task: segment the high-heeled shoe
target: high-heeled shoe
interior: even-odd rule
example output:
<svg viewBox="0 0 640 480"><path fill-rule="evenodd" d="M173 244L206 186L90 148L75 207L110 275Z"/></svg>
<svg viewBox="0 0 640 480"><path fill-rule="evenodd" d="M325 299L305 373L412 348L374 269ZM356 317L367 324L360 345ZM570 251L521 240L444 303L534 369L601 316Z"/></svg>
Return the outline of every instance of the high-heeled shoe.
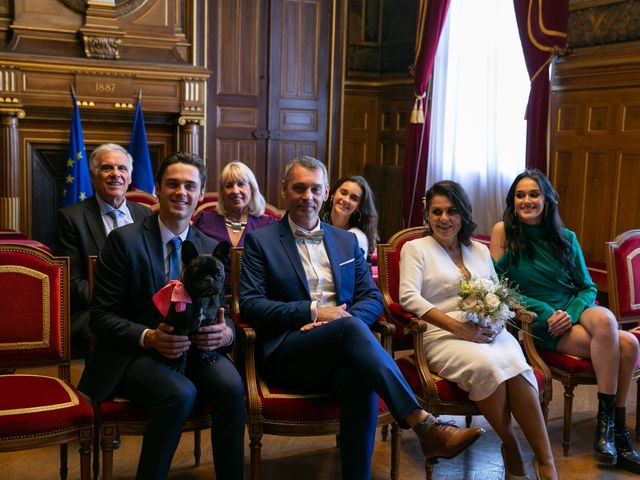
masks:
<svg viewBox="0 0 640 480"><path fill-rule="evenodd" d="M501 452L503 460L504 470L504 480L529 480L528 475L527 477L526 473L523 475L516 475L509 472L506 465L507 465L505 453L504 448L504 446L501 446Z"/></svg>
<svg viewBox="0 0 640 480"><path fill-rule="evenodd" d="M532 465L536 480L541 480L541 476L539 470L539 465L536 457L534 456L532 459Z"/></svg>

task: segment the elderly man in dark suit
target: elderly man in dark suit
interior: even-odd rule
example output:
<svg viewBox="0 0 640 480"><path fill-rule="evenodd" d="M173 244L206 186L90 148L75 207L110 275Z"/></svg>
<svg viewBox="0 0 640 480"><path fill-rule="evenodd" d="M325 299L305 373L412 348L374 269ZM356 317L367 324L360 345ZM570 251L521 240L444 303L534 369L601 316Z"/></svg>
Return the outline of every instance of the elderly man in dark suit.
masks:
<svg viewBox="0 0 640 480"><path fill-rule="evenodd" d="M166 158L159 167L156 177L156 191L160 204L159 213L143 220L117 229L110 234L96 264L94 293L91 305L90 328L96 339L95 346L87 361L79 386L80 390L98 402L115 395L122 396L152 412L145 430L136 479L165 479L181 435L182 426L192 409L197 396L212 405L212 422L211 437L217 479L243 479L244 395L242 381L235 367L223 353L232 344L234 336L233 323L222 307L214 324L200 328L192 338L172 334L172 327L165 324L152 299L153 295L179 272L179 252L183 241L190 240L199 253L211 253L218 243L190 225L191 214L203 196L206 177L206 166L195 154L176 153ZM188 353L186 374L177 373L168 363L191 348L201 350L210 358L211 362L190 362ZM224 292L220 291L220 301L224 304Z"/></svg>
<svg viewBox="0 0 640 480"><path fill-rule="evenodd" d="M114 228L140 220L152 214L150 209L134 202L126 202L125 194L131 182L133 166L132 156L122 146L115 144L102 144L92 152L89 161L90 173L95 194L82 202L59 209L58 219L58 233L55 251L57 256L70 256L70 275L71 341L73 352L87 353L89 334L89 311L87 258L91 255L97 255L104 244L108 235Z"/></svg>
<svg viewBox="0 0 640 480"><path fill-rule="evenodd" d="M381 396L402 428L412 427L418 436L425 456L431 459L455 456L479 437L482 430L457 428L436 422L434 418L421 408L395 363L367 327L378 318L382 310L381 296L373 281L354 234L319 221L318 214L328 195L328 180L325 165L311 157L299 157L286 166L281 192L288 204L288 213L281 221L250 233L245 241L240 289L240 306L243 319L255 325L260 353L259 362L265 375L275 382L295 388L335 391L341 402L340 446L343 479L369 479L377 416L377 394Z"/></svg>

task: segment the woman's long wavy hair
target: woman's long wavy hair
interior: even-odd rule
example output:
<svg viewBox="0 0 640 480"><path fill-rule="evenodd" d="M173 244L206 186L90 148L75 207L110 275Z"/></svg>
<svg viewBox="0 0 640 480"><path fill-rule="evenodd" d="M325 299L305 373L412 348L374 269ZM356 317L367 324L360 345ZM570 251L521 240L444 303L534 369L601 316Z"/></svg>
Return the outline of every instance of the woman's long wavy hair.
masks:
<svg viewBox="0 0 640 480"><path fill-rule="evenodd" d="M363 231L368 240L369 250L366 257L369 257L375 249L378 239L378 233L377 229L378 221L378 216L375 204L373 193L368 183L364 177L360 176L348 176L340 179L333 185L329 192L329 200L324 204L320 214L320 218L327 223L331 223L331 211L333 207L333 198L335 193L341 185L347 182L352 182L357 184L362 190L362 194L358 208L349 218L349 228L355 227Z"/></svg>
<svg viewBox="0 0 640 480"><path fill-rule="evenodd" d="M537 183L544 198L544 205L541 223L552 250L555 254L564 268L570 271L575 267L572 256L571 244L564 231L564 226L558 211L559 196L546 176L537 169L527 169L518 175L514 180L508 192L506 199L506 206L503 216L506 240L506 250L512 254L516 262L523 254L532 259L534 253L532 245L523 230L521 221L515 209L515 198L517 185L522 179L529 178Z"/></svg>
<svg viewBox="0 0 640 480"><path fill-rule="evenodd" d="M473 221L472 216L472 208L471 203L465 191L461 185L454 181L450 180L444 180L435 183L425 192L423 216L426 228L426 235L432 235L432 231L428 221L430 204L433 197L439 195L447 197L461 216L461 227L458 233L458 242L468 247L471 243L471 237L477 226Z"/></svg>

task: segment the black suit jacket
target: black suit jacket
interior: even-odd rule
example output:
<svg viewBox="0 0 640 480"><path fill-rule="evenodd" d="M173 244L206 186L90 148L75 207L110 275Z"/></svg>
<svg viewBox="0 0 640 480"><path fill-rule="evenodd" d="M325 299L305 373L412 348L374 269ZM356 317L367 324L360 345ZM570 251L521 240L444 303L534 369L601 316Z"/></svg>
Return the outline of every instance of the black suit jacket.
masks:
<svg viewBox="0 0 640 480"><path fill-rule="evenodd" d="M70 304L71 314L89 309L87 256L97 255L106 242L106 235L104 225L98 203L95 195L79 203L62 208L58 213L58 232L55 250L57 256L70 256ZM126 201L134 223L153 214L150 208L134 202Z"/></svg>
<svg viewBox="0 0 640 480"><path fill-rule="evenodd" d="M112 232L100 253L94 272L94 289L91 306L90 328L95 337L95 346L87 361L79 386L80 390L97 401L102 401L112 394L129 362L138 355L155 354L140 347L139 340L144 329L157 327L163 319L153 303L152 296L166 284L163 248L157 214L139 222L121 227ZM190 226L187 237L200 253L211 253L218 242L208 237L195 228ZM230 315L226 315L227 325L234 329ZM224 291L220 291L220 304L224 305Z"/></svg>

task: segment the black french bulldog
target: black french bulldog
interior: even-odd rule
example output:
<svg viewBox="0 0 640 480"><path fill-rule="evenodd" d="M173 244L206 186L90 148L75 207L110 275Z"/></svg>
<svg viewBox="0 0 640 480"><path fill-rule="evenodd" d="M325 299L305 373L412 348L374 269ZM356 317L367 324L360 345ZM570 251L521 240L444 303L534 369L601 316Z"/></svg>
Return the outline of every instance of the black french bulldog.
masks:
<svg viewBox="0 0 640 480"><path fill-rule="evenodd" d="M219 308L225 307L224 284L224 267L221 260L228 258L230 246L228 242L219 242L212 254L205 254L199 255L194 245L186 239L181 245L181 256L184 269L182 276L182 282L185 289L191 298L191 302L183 306L183 312L176 308L176 303L172 302L164 322L174 327L172 334L179 335L191 336L201 327L215 324ZM189 362L205 362L211 365L215 360L215 356L195 348L191 348L189 352ZM187 351L177 359L169 361L170 367L183 374L187 364Z"/></svg>

